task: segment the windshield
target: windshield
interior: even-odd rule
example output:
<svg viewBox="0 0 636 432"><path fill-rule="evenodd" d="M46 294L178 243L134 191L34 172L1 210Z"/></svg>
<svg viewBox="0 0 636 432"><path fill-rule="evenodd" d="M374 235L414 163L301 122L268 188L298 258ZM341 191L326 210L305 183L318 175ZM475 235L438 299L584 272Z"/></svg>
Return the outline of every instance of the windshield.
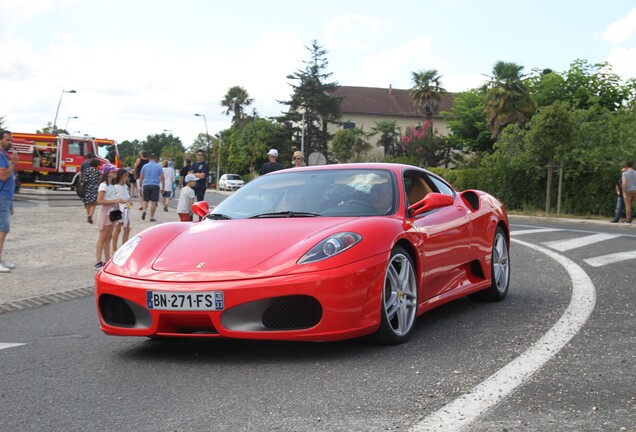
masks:
<svg viewBox="0 0 636 432"><path fill-rule="evenodd" d="M260 217L354 216L370 216L387 215L393 213L397 207L397 198L394 176L388 171L376 169L343 169L341 170L313 170L279 173L262 176L248 183L214 209L214 213L226 215L233 219Z"/></svg>
<svg viewBox="0 0 636 432"><path fill-rule="evenodd" d="M235 174L228 174L226 177L227 180L242 180L242 179L239 175Z"/></svg>
<svg viewBox="0 0 636 432"><path fill-rule="evenodd" d="M118 155L116 144L114 141L105 142L103 141L97 141L97 148L98 156L104 159L106 159L110 162L114 164L116 162Z"/></svg>

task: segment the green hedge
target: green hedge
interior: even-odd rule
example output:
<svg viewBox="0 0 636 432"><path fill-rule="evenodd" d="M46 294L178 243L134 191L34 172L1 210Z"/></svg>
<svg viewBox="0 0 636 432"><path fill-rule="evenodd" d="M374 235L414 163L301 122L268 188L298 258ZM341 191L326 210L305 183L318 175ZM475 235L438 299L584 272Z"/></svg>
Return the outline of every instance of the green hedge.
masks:
<svg viewBox="0 0 636 432"><path fill-rule="evenodd" d="M432 171L449 181L457 190L476 189L488 192L504 202L508 210L514 210L530 212L537 211L545 211L546 202L547 170L495 169L488 168L466 169L447 169L433 168ZM597 166L565 170L563 179L561 213L585 216L613 216L616 203L615 185L621 174L614 166ZM559 171L554 169L551 198L552 206L552 213L556 213Z"/></svg>

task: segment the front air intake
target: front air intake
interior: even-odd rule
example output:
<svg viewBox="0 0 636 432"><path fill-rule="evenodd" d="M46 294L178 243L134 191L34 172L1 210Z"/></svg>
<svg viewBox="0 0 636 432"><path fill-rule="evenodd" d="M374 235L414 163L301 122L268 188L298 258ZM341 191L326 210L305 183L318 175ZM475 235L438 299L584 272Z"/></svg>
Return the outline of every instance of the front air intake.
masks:
<svg viewBox="0 0 636 432"><path fill-rule="evenodd" d="M105 294L99 297L99 306L102 317L108 325L124 327L131 327L135 326L136 322L135 316L132 310L126 302L122 298L107 294Z"/></svg>
<svg viewBox="0 0 636 432"><path fill-rule="evenodd" d="M319 323L322 317L322 309L320 304L314 297L296 295L277 298L273 302L264 312L262 318L263 325L268 329L277 330L292 330L305 329L313 327Z"/></svg>

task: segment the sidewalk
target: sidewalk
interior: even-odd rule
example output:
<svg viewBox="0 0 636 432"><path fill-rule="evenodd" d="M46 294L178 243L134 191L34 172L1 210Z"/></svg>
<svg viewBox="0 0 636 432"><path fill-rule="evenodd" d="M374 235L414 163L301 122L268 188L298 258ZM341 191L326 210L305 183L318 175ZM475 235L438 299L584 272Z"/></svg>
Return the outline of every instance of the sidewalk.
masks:
<svg viewBox="0 0 636 432"><path fill-rule="evenodd" d="M81 201L77 198L77 205L62 207L51 207L36 190L30 191L25 190L24 195L35 194L29 206L15 206L14 214L11 219L11 231L8 235L4 245L3 258L15 264L16 268L9 274L0 274L0 313L10 310L33 307L32 303L43 304L56 302L59 293L70 293L71 297L90 294L94 284L95 249L99 231L96 225L87 223L85 210ZM155 217L158 222L149 222L150 211L143 222L136 198L131 223L131 237L150 226L160 223L179 221L175 208L169 208L169 212L164 212L162 205L158 206ZM35 299L27 302L15 302L26 299ZM172 200L171 204L175 205L176 201Z"/></svg>

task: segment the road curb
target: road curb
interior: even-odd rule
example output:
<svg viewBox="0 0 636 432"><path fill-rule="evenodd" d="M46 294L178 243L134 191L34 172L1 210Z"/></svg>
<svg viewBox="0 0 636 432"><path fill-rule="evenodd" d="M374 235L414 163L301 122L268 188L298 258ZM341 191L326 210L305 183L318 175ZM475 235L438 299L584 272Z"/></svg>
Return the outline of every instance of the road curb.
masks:
<svg viewBox="0 0 636 432"><path fill-rule="evenodd" d="M0 315L9 312L31 309L50 304L59 303L85 297L94 294L94 287L90 286L76 289L38 296L0 304Z"/></svg>

